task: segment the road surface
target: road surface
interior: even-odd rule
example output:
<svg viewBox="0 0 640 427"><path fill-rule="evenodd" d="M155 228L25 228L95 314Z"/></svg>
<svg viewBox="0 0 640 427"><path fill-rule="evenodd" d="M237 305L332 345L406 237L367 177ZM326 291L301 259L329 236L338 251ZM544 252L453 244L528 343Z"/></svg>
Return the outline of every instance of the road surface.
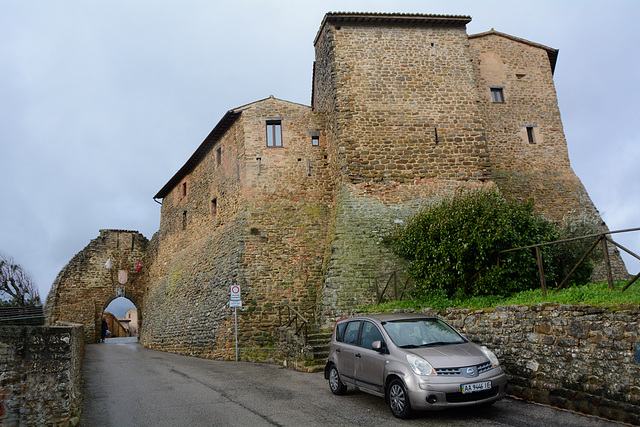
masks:
<svg viewBox="0 0 640 427"><path fill-rule="evenodd" d="M333 396L322 373L302 373L275 365L201 359L146 349L133 338L113 338L104 343L86 345L83 366L84 396L80 426L86 427L171 426L367 426L459 426L463 425L484 426L545 426L580 427L620 425L599 419L507 398L489 408L461 409L450 411L418 413L412 420L401 420L394 418L383 399L351 390L344 396Z"/></svg>

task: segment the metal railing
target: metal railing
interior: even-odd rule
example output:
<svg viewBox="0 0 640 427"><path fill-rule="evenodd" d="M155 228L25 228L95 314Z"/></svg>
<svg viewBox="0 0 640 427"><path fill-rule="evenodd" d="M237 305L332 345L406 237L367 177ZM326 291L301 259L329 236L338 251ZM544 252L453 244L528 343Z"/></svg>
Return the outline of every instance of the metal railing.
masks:
<svg viewBox="0 0 640 427"><path fill-rule="evenodd" d="M279 325L289 327L295 324L295 335L299 335L302 330L303 332L304 345L307 345L308 341L308 326L310 322L303 314L288 304L281 304L278 308ZM312 306L305 310L311 310L311 318L315 319L315 306ZM283 323L283 311L286 311L286 317Z"/></svg>
<svg viewBox="0 0 640 427"><path fill-rule="evenodd" d="M38 306L34 307L0 307L0 325L43 325L45 320L42 306Z"/></svg>

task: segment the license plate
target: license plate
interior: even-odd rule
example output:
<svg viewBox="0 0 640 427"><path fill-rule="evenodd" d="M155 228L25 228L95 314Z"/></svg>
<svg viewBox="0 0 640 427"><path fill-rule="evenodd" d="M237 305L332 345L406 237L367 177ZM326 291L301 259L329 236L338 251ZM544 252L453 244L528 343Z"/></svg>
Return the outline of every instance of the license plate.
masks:
<svg viewBox="0 0 640 427"><path fill-rule="evenodd" d="M487 381L485 382L481 382L461 385L461 392L464 394L491 389L491 381Z"/></svg>

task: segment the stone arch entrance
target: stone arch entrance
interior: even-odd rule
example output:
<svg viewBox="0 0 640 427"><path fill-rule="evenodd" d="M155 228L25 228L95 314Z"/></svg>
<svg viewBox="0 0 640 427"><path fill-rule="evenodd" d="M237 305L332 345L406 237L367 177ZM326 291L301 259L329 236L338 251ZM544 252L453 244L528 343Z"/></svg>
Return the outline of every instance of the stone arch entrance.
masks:
<svg viewBox="0 0 640 427"><path fill-rule="evenodd" d="M85 343L96 343L100 338L100 327L102 314L111 301L120 296L126 297L138 308L139 328L142 329L143 311L148 275L147 248L148 240L137 231L121 230L100 230L100 235L94 239L63 268L56 278L46 301L45 310L46 321L49 326L70 323L84 324Z"/></svg>
<svg viewBox="0 0 640 427"><path fill-rule="evenodd" d="M104 310L102 317L106 319L111 338L138 337L138 314L139 308L134 305L131 300L125 297L118 297L111 301Z"/></svg>

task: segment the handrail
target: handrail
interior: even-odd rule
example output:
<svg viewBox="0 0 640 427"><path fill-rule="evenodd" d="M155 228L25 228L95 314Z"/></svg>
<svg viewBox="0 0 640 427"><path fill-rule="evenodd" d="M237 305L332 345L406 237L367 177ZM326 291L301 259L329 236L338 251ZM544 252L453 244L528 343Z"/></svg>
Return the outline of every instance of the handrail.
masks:
<svg viewBox="0 0 640 427"><path fill-rule="evenodd" d="M44 315L42 306L30 306L28 307L0 307L0 323L10 324L14 323L21 324L39 324L44 323L45 316ZM32 321L37 320L37 323Z"/></svg>
<svg viewBox="0 0 640 427"><path fill-rule="evenodd" d="M283 325L282 318L282 309L287 308L287 317L286 326L291 326L291 324L295 322L295 335L298 335L304 327L304 332L303 336L304 340L304 345L307 345L308 339L308 328L309 320L304 317L300 312L285 302L278 307L279 322L281 327ZM309 308L314 308L313 306Z"/></svg>

